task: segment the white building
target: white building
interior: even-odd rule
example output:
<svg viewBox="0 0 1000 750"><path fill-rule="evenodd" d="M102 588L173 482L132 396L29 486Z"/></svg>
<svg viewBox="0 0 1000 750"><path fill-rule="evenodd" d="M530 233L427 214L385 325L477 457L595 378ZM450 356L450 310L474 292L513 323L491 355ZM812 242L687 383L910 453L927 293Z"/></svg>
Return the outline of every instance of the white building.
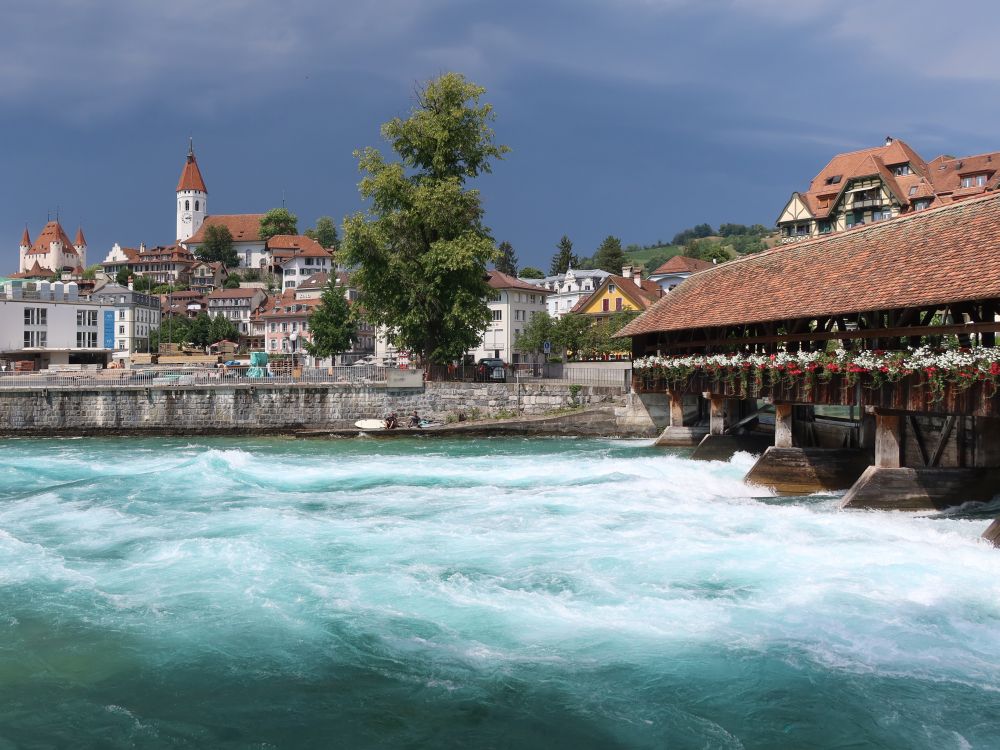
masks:
<svg viewBox="0 0 1000 750"><path fill-rule="evenodd" d="M189 144L189 149L186 161L177 185L176 194L177 201L176 226L176 237L178 242L183 242L196 233L201 227L208 213L207 208L207 190L195 157L192 140Z"/></svg>
<svg viewBox="0 0 1000 750"><path fill-rule="evenodd" d="M86 269L86 245L81 226L78 230L75 241L71 243L59 220L48 222L33 244L26 226L19 246L19 273L47 273L51 275L66 270Z"/></svg>
<svg viewBox="0 0 1000 750"><path fill-rule="evenodd" d="M208 314L212 317L222 316L227 318L237 325L242 336L251 336L250 319L267 298L265 292L258 288L238 288L236 289L218 289L206 296Z"/></svg>
<svg viewBox="0 0 1000 750"><path fill-rule="evenodd" d="M19 360L33 360L36 369L44 369L52 365L75 364L106 364L114 347L115 311L113 307L80 298L76 283L27 282L19 280L12 280L0 285L0 359L7 363Z"/></svg>
<svg viewBox="0 0 1000 750"><path fill-rule="evenodd" d="M295 289L308 279L318 273L329 274L334 271L334 262L331 252L309 237L302 235L276 235L267 240L265 244L273 272L282 279L281 286L283 290Z"/></svg>
<svg viewBox="0 0 1000 750"><path fill-rule="evenodd" d="M160 300L157 296L141 293L114 283L109 283L98 288L90 295L90 300L103 306L114 308L114 347L117 351L138 352L149 352L149 333L160 326L161 314Z"/></svg>
<svg viewBox="0 0 1000 750"><path fill-rule="evenodd" d="M538 280L537 284L549 291L547 303L547 313L554 318L558 318L571 311L580 300L590 295L610 274L602 270L578 270L570 268L566 273Z"/></svg>
<svg viewBox="0 0 1000 750"><path fill-rule="evenodd" d="M655 270L647 279L658 284L664 292L670 291L693 273L713 267L714 263L678 255L669 259ZM630 275L623 272L623 275Z"/></svg>
<svg viewBox="0 0 1000 750"><path fill-rule="evenodd" d="M550 294L549 290L494 270L488 273L488 283L494 293L487 303L493 317L478 347L472 353L473 359L488 358L499 358L508 363L515 364L525 361L525 355L517 349L517 339L533 317L547 310L546 299Z"/></svg>

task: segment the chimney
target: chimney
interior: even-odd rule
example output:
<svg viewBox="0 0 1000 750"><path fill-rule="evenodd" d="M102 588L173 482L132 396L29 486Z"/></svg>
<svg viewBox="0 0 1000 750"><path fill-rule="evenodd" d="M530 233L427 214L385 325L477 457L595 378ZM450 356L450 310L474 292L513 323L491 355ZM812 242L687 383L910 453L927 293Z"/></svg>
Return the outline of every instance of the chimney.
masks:
<svg viewBox="0 0 1000 750"><path fill-rule="evenodd" d="M642 272L643 270L641 266L637 266L633 268L633 281L637 286L641 286L642 280Z"/></svg>
<svg viewBox="0 0 1000 750"><path fill-rule="evenodd" d="M885 141L885 146L889 146L890 145L894 142L894 138L891 136L886 136Z"/></svg>

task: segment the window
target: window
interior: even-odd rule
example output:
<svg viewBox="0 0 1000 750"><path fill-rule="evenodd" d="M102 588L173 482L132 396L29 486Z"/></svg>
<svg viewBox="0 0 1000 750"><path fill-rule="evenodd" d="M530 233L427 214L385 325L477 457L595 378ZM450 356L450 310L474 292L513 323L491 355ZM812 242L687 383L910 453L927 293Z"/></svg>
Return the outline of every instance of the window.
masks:
<svg viewBox="0 0 1000 750"><path fill-rule="evenodd" d="M623 308L623 299L619 297L619 298L616 299L615 303L615 307L616 311L621 311Z"/></svg>
<svg viewBox="0 0 1000 750"><path fill-rule="evenodd" d="M795 227L795 232L796 236L807 236L809 233L809 226L808 222L803 224L797 224Z"/></svg>
<svg viewBox="0 0 1000 750"><path fill-rule="evenodd" d="M120 325L119 328L118 333L122 335L126 333L124 325Z"/></svg>
<svg viewBox="0 0 1000 750"><path fill-rule="evenodd" d="M609 311L610 309L610 303L608 298L604 298L602 301L602 310L605 311Z"/></svg>
<svg viewBox="0 0 1000 750"><path fill-rule="evenodd" d="M929 207L930 201L926 199L914 201L914 210L917 211L925 210Z"/></svg>
<svg viewBox="0 0 1000 750"><path fill-rule="evenodd" d="M918 189L918 186L914 185L909 188L909 190L908 195L911 196L915 195Z"/></svg>
<svg viewBox="0 0 1000 750"><path fill-rule="evenodd" d="M863 212L857 211L856 212L848 213L846 217L846 224L848 228L858 225L864 225L864 216Z"/></svg>
<svg viewBox="0 0 1000 750"><path fill-rule="evenodd" d="M199 211L200 209L200 203L197 199L195 202L195 211Z"/></svg>
<svg viewBox="0 0 1000 750"><path fill-rule="evenodd" d="M271 339L270 342L270 349L275 350L277 347L277 340L275 339Z"/></svg>
<svg viewBox="0 0 1000 750"><path fill-rule="evenodd" d="M126 314L125 310L119 310L118 313L118 319L120 320L124 320L126 316Z"/></svg>
<svg viewBox="0 0 1000 750"><path fill-rule="evenodd" d="M26 348L43 348L47 346L47 331L33 331L24 331L23 341Z"/></svg>
<svg viewBox="0 0 1000 750"><path fill-rule="evenodd" d="M840 183L843 175L833 175L835 176L828 177L825 182L826 185L835 185Z"/></svg>
<svg viewBox="0 0 1000 750"><path fill-rule="evenodd" d="M185 210L189 210L190 208L190 202L189 200L185 200L184 203L184 208Z"/></svg>
<svg viewBox="0 0 1000 750"><path fill-rule="evenodd" d="M891 218L891 212L888 210L881 211L874 211L872 214L872 221L876 222L884 220L887 220Z"/></svg>
<svg viewBox="0 0 1000 750"><path fill-rule="evenodd" d="M502 320L502 310L491 310L492 314L492 320L496 322Z"/></svg>
<svg viewBox="0 0 1000 750"><path fill-rule="evenodd" d="M616 288L614 284L609 284L608 286L608 290L607 290L609 294L614 294L616 290Z"/></svg>
<svg viewBox="0 0 1000 750"><path fill-rule="evenodd" d="M97 344L97 332L81 332L76 333L77 348L96 348Z"/></svg>
<svg viewBox="0 0 1000 750"><path fill-rule="evenodd" d="M976 186L982 187L986 185L987 181L987 175L982 174L976 176L975 181Z"/></svg>
<svg viewBox="0 0 1000 750"><path fill-rule="evenodd" d="M894 175L899 176L904 176L912 174L909 164L896 165L893 169Z"/></svg>
<svg viewBox="0 0 1000 750"><path fill-rule="evenodd" d="M817 223L819 234L826 234L832 232L832 223L828 220L824 220Z"/></svg>

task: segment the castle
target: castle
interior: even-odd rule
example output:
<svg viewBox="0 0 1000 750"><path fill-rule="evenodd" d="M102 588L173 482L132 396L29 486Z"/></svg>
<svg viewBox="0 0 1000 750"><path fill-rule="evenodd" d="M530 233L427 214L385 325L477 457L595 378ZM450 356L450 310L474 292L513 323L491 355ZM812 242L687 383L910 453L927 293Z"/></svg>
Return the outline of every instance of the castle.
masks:
<svg viewBox="0 0 1000 750"><path fill-rule="evenodd" d="M75 240L71 242L58 220L47 222L33 244L26 225L19 247L19 274L38 276L51 276L66 271L82 273L86 266L86 255L87 247L82 228L78 229Z"/></svg>

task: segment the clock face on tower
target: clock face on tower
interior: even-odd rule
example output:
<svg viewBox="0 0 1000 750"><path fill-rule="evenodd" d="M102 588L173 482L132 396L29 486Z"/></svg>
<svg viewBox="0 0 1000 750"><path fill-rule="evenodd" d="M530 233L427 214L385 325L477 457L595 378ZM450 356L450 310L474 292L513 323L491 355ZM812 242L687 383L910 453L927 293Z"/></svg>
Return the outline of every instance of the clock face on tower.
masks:
<svg viewBox="0 0 1000 750"><path fill-rule="evenodd" d="M186 214L182 216L182 221L186 223L190 223L192 220L192 218L190 214Z"/></svg>

